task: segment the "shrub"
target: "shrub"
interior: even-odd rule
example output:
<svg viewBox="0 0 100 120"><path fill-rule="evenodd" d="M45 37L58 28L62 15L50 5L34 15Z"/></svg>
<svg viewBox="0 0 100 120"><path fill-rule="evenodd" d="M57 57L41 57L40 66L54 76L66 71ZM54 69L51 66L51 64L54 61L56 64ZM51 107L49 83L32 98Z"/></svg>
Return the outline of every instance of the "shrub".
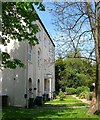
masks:
<svg viewBox="0 0 100 120"><path fill-rule="evenodd" d="M61 91L59 93L60 100L63 100L65 97L64 93Z"/></svg>
<svg viewBox="0 0 100 120"><path fill-rule="evenodd" d="M34 106L34 99L33 98L29 98L28 102L28 106L29 108L33 108Z"/></svg>
<svg viewBox="0 0 100 120"><path fill-rule="evenodd" d="M77 87L76 92L77 96L81 95L79 94L85 91L90 92L90 88L86 86L80 86L82 87Z"/></svg>
<svg viewBox="0 0 100 120"><path fill-rule="evenodd" d="M49 100L49 94L43 94L42 97L43 95L43 100L44 102Z"/></svg>
<svg viewBox="0 0 100 120"><path fill-rule="evenodd" d="M83 91L85 92L80 93L79 98L83 99L87 97L85 96L89 93L87 91Z"/></svg>
<svg viewBox="0 0 100 120"><path fill-rule="evenodd" d="M92 100L93 94L93 92L90 92L86 94L86 99L88 100Z"/></svg>
<svg viewBox="0 0 100 120"><path fill-rule="evenodd" d="M57 98L55 99L60 99L59 95L55 97Z"/></svg>
<svg viewBox="0 0 100 120"><path fill-rule="evenodd" d="M41 96L37 96L34 101L34 104L38 106L41 106L43 103L43 97Z"/></svg>
<svg viewBox="0 0 100 120"><path fill-rule="evenodd" d="M84 90L85 91L90 92L90 88L86 86L83 86Z"/></svg>
<svg viewBox="0 0 100 120"><path fill-rule="evenodd" d="M66 91L68 95L71 95L76 93L76 89L74 88L68 88L67 86Z"/></svg>

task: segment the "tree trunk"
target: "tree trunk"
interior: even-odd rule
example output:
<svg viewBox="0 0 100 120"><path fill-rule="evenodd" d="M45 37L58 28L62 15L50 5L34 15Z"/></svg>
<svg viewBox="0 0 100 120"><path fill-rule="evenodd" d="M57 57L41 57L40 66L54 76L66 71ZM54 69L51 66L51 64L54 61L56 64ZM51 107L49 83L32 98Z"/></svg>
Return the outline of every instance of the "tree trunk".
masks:
<svg viewBox="0 0 100 120"><path fill-rule="evenodd" d="M96 93L97 105L97 111L100 112L100 13L99 8L100 10L99 6L99 4L97 10L98 8L98 14L97 18L98 16L97 21L97 28L98 26L97 31L98 39L97 37L98 43L97 41L98 45L97 47L98 51L98 54L96 55L97 57L97 84L96 85L97 89Z"/></svg>
<svg viewBox="0 0 100 120"><path fill-rule="evenodd" d="M96 17L95 28L93 33L94 33L95 47L96 61L96 75L95 88L95 92L94 90L95 94L94 92L92 103L88 112L89 113L91 114L99 112L100 114L100 19L99 6L99 2L96 2L95 5L96 10L95 13Z"/></svg>

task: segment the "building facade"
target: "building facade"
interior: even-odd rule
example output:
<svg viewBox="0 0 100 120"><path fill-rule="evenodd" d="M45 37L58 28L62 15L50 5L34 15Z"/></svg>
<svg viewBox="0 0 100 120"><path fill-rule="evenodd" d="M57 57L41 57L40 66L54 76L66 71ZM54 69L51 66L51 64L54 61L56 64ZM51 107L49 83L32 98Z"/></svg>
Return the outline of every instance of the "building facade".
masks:
<svg viewBox="0 0 100 120"><path fill-rule="evenodd" d="M55 76L54 55L55 46L53 42L45 28L40 19L37 21L36 21L40 29L40 30L37 35L39 42L39 44L36 44L34 47L26 43L28 42L19 42L16 40L15 40L10 43L4 48L1 50L4 50L8 52L13 58L18 58L23 62L25 66L24 68L20 68L18 67L15 69L9 69L7 68L0 72L0 82L2 82L2 94L4 94L8 95L8 101L9 105L25 107L28 103L29 98L34 98L34 99L38 96L49 95L47 96L51 99L53 97L53 93L55 90Z"/></svg>

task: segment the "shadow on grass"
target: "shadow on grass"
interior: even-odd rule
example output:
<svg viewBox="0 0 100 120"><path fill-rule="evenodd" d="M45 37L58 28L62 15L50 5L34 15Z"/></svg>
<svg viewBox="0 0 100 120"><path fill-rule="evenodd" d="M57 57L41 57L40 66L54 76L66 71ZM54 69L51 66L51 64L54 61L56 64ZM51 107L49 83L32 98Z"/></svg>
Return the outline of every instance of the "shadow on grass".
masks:
<svg viewBox="0 0 100 120"><path fill-rule="evenodd" d="M18 108L11 107L7 108L3 108L3 116L2 120L42 120L40 119L46 120L44 119L49 120L49 119L52 120L59 120L57 119L67 120L69 118L76 118L76 119L73 120L77 120L77 118L83 118L82 120L86 120L85 118L83 117L88 117L88 119L87 120L89 120L89 119L91 120L90 118L92 118L92 116L85 116L85 114L87 111L87 109L86 108L82 109L74 108L63 108L51 107L53 108L49 107L35 107L32 109ZM95 120L95 118L96 116L92 119Z"/></svg>
<svg viewBox="0 0 100 120"><path fill-rule="evenodd" d="M47 103L49 104L44 104L44 107L75 107L76 105L76 107L80 106L84 106L89 107L89 105L85 103L75 103L69 104L71 103L67 104L66 103L62 104L58 104L54 103L55 104Z"/></svg>

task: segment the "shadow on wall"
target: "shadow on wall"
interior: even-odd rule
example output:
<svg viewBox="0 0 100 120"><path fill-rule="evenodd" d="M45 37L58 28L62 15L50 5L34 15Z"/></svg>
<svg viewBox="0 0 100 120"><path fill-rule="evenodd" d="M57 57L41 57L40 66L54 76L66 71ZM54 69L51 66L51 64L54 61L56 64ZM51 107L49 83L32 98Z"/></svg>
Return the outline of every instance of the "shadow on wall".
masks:
<svg viewBox="0 0 100 120"><path fill-rule="evenodd" d="M11 69L7 68L3 70L2 75L2 94L4 94L8 95L8 97L9 105L20 104L20 102L24 102L22 101L21 100L22 96L24 99L25 85L25 67L23 68L18 67L15 69ZM9 44L6 48L6 51L10 54L12 58L16 58L21 60L22 64L23 62L25 66L25 42L19 42L19 43L15 41L14 42L11 47Z"/></svg>

